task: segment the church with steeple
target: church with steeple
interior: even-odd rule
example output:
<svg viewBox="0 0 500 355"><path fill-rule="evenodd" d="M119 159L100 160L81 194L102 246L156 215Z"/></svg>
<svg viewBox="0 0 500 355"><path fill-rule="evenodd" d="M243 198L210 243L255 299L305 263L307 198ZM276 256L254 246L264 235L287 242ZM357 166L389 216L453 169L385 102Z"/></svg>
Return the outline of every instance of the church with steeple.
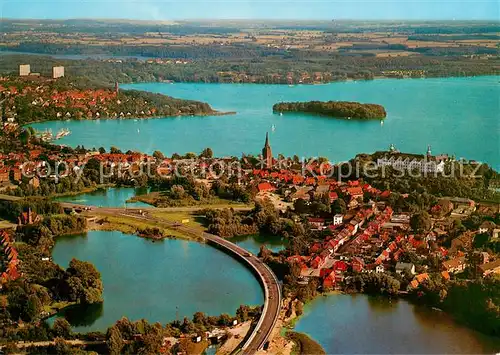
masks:
<svg viewBox="0 0 500 355"><path fill-rule="evenodd" d="M265 161L266 166L268 169L272 168L273 164L273 160L272 151L269 142L268 132L266 132L266 138L264 147L262 150L262 157L263 161Z"/></svg>

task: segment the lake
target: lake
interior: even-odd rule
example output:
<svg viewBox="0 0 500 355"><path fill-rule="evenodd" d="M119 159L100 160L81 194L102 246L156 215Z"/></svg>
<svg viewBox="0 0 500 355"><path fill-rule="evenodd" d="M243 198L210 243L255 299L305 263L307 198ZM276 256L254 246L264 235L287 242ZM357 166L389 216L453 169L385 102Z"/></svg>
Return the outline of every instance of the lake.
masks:
<svg viewBox="0 0 500 355"><path fill-rule="evenodd" d="M175 153L198 152L207 147L211 147L216 156L236 155L241 157L241 152L259 154L264 143L265 133L270 131L270 142L275 156L279 153L289 156L325 156L335 162L345 161L359 153L385 150L393 142L400 151L424 154L429 144L434 154L445 153L488 163L498 169L500 165L500 152L498 148L500 92L498 75L469 78L393 79L341 82L322 85L299 85L295 86L250 84L150 83L122 85L122 89L135 89L166 94L174 97L204 101L221 111L237 111L237 115L202 117L183 117L141 120L57 121L33 124L34 128L41 130L48 128L57 131L62 128L69 128L73 133L61 139L59 143L73 146L82 145L86 147L117 146L124 150L136 150L151 153L157 149L168 155ZM342 100L382 104L389 114L383 124L377 120L368 121L346 120L292 113L281 116L272 112L272 104L282 101L305 101L310 100Z"/></svg>
<svg viewBox="0 0 500 355"><path fill-rule="evenodd" d="M495 353L500 351L500 339L488 337L456 323L444 313L427 308L415 306L404 300L394 301L362 295L346 295L335 294L326 296L320 296L304 307L304 314L295 325L295 330L306 333L323 346L326 352L330 354L385 354L389 353L420 354L450 354Z"/></svg>
<svg viewBox="0 0 500 355"><path fill-rule="evenodd" d="M278 236L256 235L252 235L248 236L239 236L231 238L230 241L234 243L256 255L258 254L262 245L264 245L270 250L274 252L278 252L284 249L286 245L286 241L282 238Z"/></svg>
<svg viewBox="0 0 500 355"><path fill-rule="evenodd" d="M88 193L59 197L54 200L61 202L65 202L85 205L107 207L124 207L124 206L137 208L146 207L154 207L148 204L140 202L133 202L127 203L126 201L135 196L148 193L148 188L119 187L114 188L102 188Z"/></svg>
<svg viewBox="0 0 500 355"><path fill-rule="evenodd" d="M144 318L152 322L166 323L176 319L191 318L195 312L201 311L211 315L226 313L234 315L236 310L241 304L258 305L263 303L263 293L259 283L248 269L232 257L208 245L184 240L167 240L155 242L119 232L92 231L83 236L75 236L58 238L52 253L55 262L65 268L72 258L92 262L101 273L104 286L104 305L70 310L64 315L77 331L104 330L124 315L133 320Z"/></svg>

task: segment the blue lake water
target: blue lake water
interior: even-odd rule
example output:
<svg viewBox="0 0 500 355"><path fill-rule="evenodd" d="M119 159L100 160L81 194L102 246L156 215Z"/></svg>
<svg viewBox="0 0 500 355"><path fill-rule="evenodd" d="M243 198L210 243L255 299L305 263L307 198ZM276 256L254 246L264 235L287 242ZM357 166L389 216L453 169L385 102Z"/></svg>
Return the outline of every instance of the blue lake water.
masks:
<svg viewBox="0 0 500 355"><path fill-rule="evenodd" d="M117 187L119 188L107 188L99 189L95 191L87 193L56 198L57 201L66 202L85 205L105 207L125 207L123 206L132 207L152 207L151 205L140 202L133 202L127 203L126 201L137 195L148 193L147 188Z"/></svg>
<svg viewBox="0 0 500 355"><path fill-rule="evenodd" d="M500 351L500 339L486 336L456 323L444 313L423 307L417 307L403 300L391 302L387 299L375 298L364 295L330 295L318 297L305 307L303 316L296 323L295 330L309 335L321 345L328 354L474 354L483 353L492 354Z"/></svg>
<svg viewBox="0 0 500 355"><path fill-rule="evenodd" d="M278 236L252 235L248 236L244 236L234 237L229 240L234 243L256 255L258 254L262 245L266 245L266 248L274 252L278 252L284 249L286 245L286 241L282 238Z"/></svg>
<svg viewBox="0 0 500 355"><path fill-rule="evenodd" d="M68 311L66 316L76 331L104 330L124 315L133 320L144 318L152 322L160 322L164 324L177 318L190 317L199 310L212 316L226 313L234 315L237 308L242 304L257 305L263 303L263 295L260 285L251 272L234 258L208 245L182 240L167 240L155 242L119 232L91 231L85 236L77 236L58 238L52 253L55 262L66 268L72 258L92 262L101 273L104 287L104 302L102 306L95 306L84 309L78 308Z"/></svg>
<svg viewBox="0 0 500 355"><path fill-rule="evenodd" d="M309 156L325 156L336 162L349 159L358 153L384 150L393 142L402 152L425 153L427 145L431 145L434 153L446 153L491 164L498 169L500 162L499 136L500 130L500 89L498 76L469 78L397 79L292 86L244 84L152 83L122 85L122 89L135 89L161 93L179 98L194 99L207 102L220 111L237 111L236 115L206 117L186 117L140 120L58 121L34 124L36 130L50 128L54 131L68 127L73 133L58 142L74 146L82 144L86 147L117 146L124 150L137 150L151 153L155 150L161 150L166 154L191 152L199 152L206 147L211 147L217 156L233 155L240 156L242 152L258 154L263 146L266 131L270 131L270 140L274 154ZM272 112L272 104L282 101L304 101L308 100L343 100L382 104L386 108L388 115L383 125L377 120L373 121L343 120L300 114L288 114L281 116ZM277 129L271 132L272 125Z"/></svg>

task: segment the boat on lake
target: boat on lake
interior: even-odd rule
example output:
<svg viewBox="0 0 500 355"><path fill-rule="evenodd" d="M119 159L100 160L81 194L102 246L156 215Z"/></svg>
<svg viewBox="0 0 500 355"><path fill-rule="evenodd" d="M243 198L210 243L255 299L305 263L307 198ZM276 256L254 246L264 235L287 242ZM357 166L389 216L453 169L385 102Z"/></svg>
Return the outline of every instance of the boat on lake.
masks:
<svg viewBox="0 0 500 355"><path fill-rule="evenodd" d="M56 140L62 138L71 134L71 131L69 129L65 128L64 128L60 130L59 130L55 137Z"/></svg>

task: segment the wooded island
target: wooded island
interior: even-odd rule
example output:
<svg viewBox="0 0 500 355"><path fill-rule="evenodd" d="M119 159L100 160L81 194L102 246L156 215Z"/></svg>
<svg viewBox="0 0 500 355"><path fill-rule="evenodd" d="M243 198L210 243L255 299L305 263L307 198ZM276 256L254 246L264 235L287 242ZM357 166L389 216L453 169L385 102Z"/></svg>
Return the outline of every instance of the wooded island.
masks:
<svg viewBox="0 0 500 355"><path fill-rule="evenodd" d="M386 118L386 112L383 106L376 104L365 104L356 102L338 101L329 101L325 102L317 101L311 101L307 102L284 102L273 105L273 112L300 112L320 114L338 118L378 119Z"/></svg>

